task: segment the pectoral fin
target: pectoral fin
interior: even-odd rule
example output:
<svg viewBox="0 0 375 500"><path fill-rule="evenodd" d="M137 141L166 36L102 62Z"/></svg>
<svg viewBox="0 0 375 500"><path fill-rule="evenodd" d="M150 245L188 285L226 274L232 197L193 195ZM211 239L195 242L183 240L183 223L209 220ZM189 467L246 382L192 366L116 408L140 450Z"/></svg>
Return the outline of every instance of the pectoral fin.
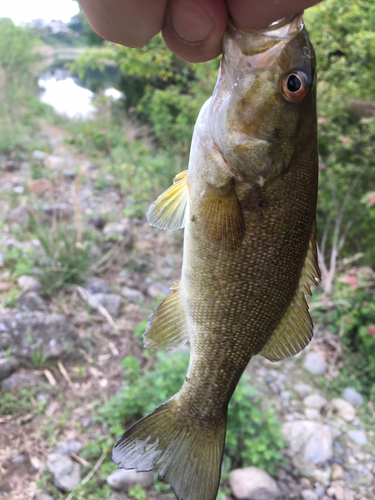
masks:
<svg viewBox="0 0 375 500"><path fill-rule="evenodd" d="M223 187L218 188L208 185L201 207L201 218L203 222L206 235L210 240L227 249L233 249L239 246L243 239L245 232L245 227L241 207L234 185L234 181L231 181Z"/></svg>
<svg viewBox="0 0 375 500"><path fill-rule="evenodd" d="M317 281L320 280L320 273L317 261L315 230L315 223L314 223L308 251L302 271L298 288L292 301L282 320L262 350L259 354L272 361L276 361L287 358L296 354L302 350L311 340L313 333L313 325L312 320L308 311L308 306L305 297L306 294L311 295L310 287L313 285L317 286Z"/></svg>
<svg viewBox="0 0 375 500"><path fill-rule="evenodd" d="M172 230L183 228L185 225L187 211L188 197L187 169L177 175L173 181L173 185L162 194L157 199L150 207L147 213L147 217L150 224L161 229Z"/></svg>
<svg viewBox="0 0 375 500"><path fill-rule="evenodd" d="M188 341L188 335L186 325L185 316L181 302L178 284L170 288L175 292L160 303L155 309L150 318L144 337L144 347L158 349L173 348L177 348L184 344Z"/></svg>

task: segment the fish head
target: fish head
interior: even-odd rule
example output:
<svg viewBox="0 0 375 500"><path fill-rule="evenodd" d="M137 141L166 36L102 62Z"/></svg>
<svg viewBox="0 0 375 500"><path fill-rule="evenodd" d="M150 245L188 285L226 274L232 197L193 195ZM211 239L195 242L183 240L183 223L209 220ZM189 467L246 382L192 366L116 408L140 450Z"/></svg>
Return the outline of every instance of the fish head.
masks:
<svg viewBox="0 0 375 500"><path fill-rule="evenodd" d="M311 139L312 132L316 131L316 97L315 54L302 21L302 16L299 14L273 24L265 30L258 31L237 29L233 24L229 23L223 39L223 56L218 79L211 103L209 118L210 130L217 147L229 166L243 179L261 186L287 170L298 147L304 139Z"/></svg>

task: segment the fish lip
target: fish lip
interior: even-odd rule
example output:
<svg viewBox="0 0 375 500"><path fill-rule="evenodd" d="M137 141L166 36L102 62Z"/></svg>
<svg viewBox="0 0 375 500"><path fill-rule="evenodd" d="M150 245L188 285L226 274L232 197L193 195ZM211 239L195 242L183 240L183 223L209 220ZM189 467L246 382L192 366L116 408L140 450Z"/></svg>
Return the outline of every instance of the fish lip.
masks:
<svg viewBox="0 0 375 500"><path fill-rule="evenodd" d="M256 32L262 34L268 34L273 31L280 29L292 23L300 18L300 26L298 30L299 31L304 28L304 24L302 18L303 10L297 13L287 17L283 18L272 23L268 27L261 29L240 29L236 27L232 18L228 19L227 29L230 31ZM288 38L288 34L287 36L284 38Z"/></svg>

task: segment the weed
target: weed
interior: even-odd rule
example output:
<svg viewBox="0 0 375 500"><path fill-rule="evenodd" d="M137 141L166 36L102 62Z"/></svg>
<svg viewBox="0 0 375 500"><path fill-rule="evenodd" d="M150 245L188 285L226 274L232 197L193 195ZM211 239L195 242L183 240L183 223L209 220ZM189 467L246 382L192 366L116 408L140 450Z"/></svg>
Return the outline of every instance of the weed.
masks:
<svg viewBox="0 0 375 500"><path fill-rule="evenodd" d="M129 496L134 498L136 500L147 500L147 495L145 490L138 484L136 484L133 488L129 489Z"/></svg>
<svg viewBox="0 0 375 500"><path fill-rule="evenodd" d="M48 356L43 356L41 346L40 348L40 344L35 351L32 354L31 362L33 367L37 369L40 368L44 368L47 364Z"/></svg>
<svg viewBox="0 0 375 500"><path fill-rule="evenodd" d="M4 415L12 415L17 413L21 411L30 412L33 410L39 411L40 412L45 410L45 403L39 403L35 398L36 394L40 391L40 387L37 388L21 388L17 393L9 392L4 390L0 391L0 413Z"/></svg>

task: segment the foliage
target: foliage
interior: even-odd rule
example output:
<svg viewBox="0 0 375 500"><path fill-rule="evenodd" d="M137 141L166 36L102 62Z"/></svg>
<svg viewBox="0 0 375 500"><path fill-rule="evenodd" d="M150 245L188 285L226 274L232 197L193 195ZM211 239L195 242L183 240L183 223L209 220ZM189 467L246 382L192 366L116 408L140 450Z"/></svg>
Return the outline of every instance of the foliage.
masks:
<svg viewBox="0 0 375 500"><path fill-rule="evenodd" d="M272 409L265 410L263 406L264 402L254 387L250 385L248 377L244 375L236 390L229 406L227 436L225 454L232 462L234 466L245 466L253 464L267 469L272 473L276 473L276 469L283 461L280 450L285 444L282 437L280 424L274 415ZM111 399L102 411L102 416L109 426L111 432L118 436L122 434L125 427L154 410L156 406L167 400L180 389L187 369L189 354L183 350L171 355L164 352L158 353L155 367L143 374L139 360L131 356L125 357L122 363L125 373L125 382L118 394Z"/></svg>
<svg viewBox="0 0 375 500"><path fill-rule="evenodd" d="M332 247L344 257L360 251L365 251L365 262L375 265L375 250L369 242L369 235L373 233L373 216L369 217L368 210L365 203L358 202L369 192L375 190L373 143L375 139L374 105L370 102L362 102L373 100L375 95L375 34L373 30L375 15L375 4L369 0L360 0L354 3L337 0L326 0L305 13L304 19L316 51L318 67L318 113L320 126L319 135L319 147L321 158L321 177L318 206L318 234L326 262L332 257Z"/></svg>
<svg viewBox="0 0 375 500"><path fill-rule="evenodd" d="M0 391L0 413L3 415L13 415L21 411L28 412L34 412L43 413L46 409L46 401L39 402L36 400L36 396L40 391L40 387L38 388L22 388L16 393L11 392L4 390Z"/></svg>
<svg viewBox="0 0 375 500"><path fill-rule="evenodd" d="M162 146L186 154L191 138L195 122L201 107L212 93L216 77L218 65L217 60L202 64L194 64L183 61L166 49L160 33L144 46L138 49L133 49L108 43L103 47L85 52L73 66L82 76L86 68L104 68L106 64L114 62L118 65L122 75L121 86L126 98L125 104L127 109L135 106L140 117L148 123L152 125L155 136Z"/></svg>

